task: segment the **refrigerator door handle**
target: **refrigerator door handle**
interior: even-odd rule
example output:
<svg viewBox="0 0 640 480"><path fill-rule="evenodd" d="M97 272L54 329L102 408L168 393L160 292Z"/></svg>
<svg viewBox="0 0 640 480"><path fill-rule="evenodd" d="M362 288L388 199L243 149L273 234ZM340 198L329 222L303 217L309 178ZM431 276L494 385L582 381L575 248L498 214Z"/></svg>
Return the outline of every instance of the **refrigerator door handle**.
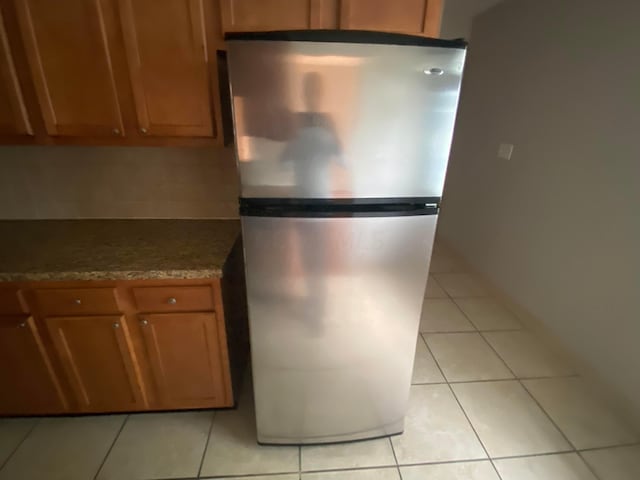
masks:
<svg viewBox="0 0 640 480"><path fill-rule="evenodd" d="M439 211L439 199L398 199L391 201L369 203L360 201L341 201L306 199L293 199L283 202L278 199L268 199L240 198L240 216L269 217L329 218L352 217L389 217L404 216L437 215Z"/></svg>

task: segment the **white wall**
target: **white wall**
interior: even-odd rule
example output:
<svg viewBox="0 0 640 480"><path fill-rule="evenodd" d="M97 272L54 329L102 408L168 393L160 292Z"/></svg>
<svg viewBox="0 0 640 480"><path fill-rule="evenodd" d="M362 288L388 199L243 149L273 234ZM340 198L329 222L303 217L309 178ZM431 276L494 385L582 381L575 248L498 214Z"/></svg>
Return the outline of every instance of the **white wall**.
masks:
<svg viewBox="0 0 640 480"><path fill-rule="evenodd" d="M467 260L516 302L531 313L617 392L640 415L640 190L640 29L640 3L636 0L510 0L476 17L453 146L439 231ZM514 155L509 162L495 158L499 142L515 143Z"/></svg>
<svg viewBox="0 0 640 480"><path fill-rule="evenodd" d="M500 2L502 0L445 0L442 18L440 36L447 39L462 38L469 39L471 34L471 29L472 21L474 16Z"/></svg>

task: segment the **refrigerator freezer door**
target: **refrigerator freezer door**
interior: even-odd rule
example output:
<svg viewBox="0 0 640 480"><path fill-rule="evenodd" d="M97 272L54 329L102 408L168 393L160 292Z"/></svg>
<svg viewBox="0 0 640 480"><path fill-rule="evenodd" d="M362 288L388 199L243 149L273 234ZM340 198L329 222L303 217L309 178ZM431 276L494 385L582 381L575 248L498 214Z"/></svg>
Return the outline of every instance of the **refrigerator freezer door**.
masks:
<svg viewBox="0 0 640 480"><path fill-rule="evenodd" d="M252 358L258 441L265 443L299 444L344 441L401 433L408 400L417 334L436 221L436 215L422 216L339 218L296 218L242 217L246 265Z"/></svg>
<svg viewBox="0 0 640 480"><path fill-rule="evenodd" d="M403 45L376 45L356 43L301 42L235 40L228 43L228 62L232 95L238 165L241 178L243 197L350 198L441 197L455 118L465 53L465 49Z"/></svg>

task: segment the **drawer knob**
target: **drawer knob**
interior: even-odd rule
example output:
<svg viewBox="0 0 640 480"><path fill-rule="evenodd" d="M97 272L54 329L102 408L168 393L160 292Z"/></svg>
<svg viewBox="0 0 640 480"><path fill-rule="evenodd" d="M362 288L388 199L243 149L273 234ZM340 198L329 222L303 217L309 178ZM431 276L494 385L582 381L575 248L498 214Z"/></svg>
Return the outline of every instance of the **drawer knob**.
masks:
<svg viewBox="0 0 640 480"><path fill-rule="evenodd" d="M167 301L168 304L175 305L177 303L177 299L174 297L170 297Z"/></svg>
<svg viewBox="0 0 640 480"><path fill-rule="evenodd" d="M120 135L121 132L119 128L113 128L112 132L114 136L115 135Z"/></svg>
<svg viewBox="0 0 640 480"><path fill-rule="evenodd" d="M145 320L143 320L139 323L141 323L141 325L145 326L149 323L148 322L145 318Z"/></svg>
<svg viewBox="0 0 640 480"><path fill-rule="evenodd" d="M120 324L116 322L116 323L113 324L113 328L117 328L116 329L120 327Z"/></svg>
<svg viewBox="0 0 640 480"><path fill-rule="evenodd" d="M148 132L148 130L147 129L143 127L143 128L140 129L140 132L143 134L147 134Z"/></svg>
<svg viewBox="0 0 640 480"><path fill-rule="evenodd" d="M74 302L74 304L79 305L81 305L82 302L81 299L75 299Z"/></svg>
<svg viewBox="0 0 640 480"><path fill-rule="evenodd" d="M26 326L26 322L23 322L19 324L19 328L25 328Z"/></svg>

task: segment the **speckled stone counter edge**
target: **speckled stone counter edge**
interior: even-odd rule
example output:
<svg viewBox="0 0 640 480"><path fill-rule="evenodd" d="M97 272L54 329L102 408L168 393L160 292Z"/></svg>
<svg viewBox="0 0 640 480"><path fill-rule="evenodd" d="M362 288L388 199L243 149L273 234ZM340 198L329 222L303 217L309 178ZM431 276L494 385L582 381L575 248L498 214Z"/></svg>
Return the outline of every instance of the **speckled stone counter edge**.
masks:
<svg viewBox="0 0 640 480"><path fill-rule="evenodd" d="M224 264L240 234L240 221L228 219L192 220L175 219L139 220L96 219L92 220L0 220L0 282L10 282L101 281L171 279L210 279L222 277Z"/></svg>
<svg viewBox="0 0 640 480"><path fill-rule="evenodd" d="M0 282L56 281L78 281L101 280L138 280L161 279L196 279L219 278L222 276L222 269L199 269L197 270L157 270L135 271L95 271L75 272L71 271L41 272L0 272Z"/></svg>

